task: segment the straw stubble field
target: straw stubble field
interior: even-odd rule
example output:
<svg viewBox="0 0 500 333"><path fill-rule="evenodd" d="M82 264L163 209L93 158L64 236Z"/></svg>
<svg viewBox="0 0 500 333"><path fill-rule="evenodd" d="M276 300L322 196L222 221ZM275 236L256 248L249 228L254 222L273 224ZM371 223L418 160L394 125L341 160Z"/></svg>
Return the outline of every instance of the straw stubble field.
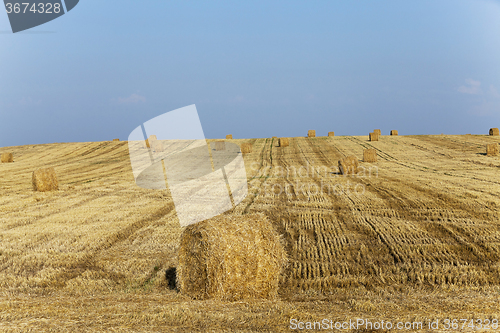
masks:
<svg viewBox="0 0 500 333"><path fill-rule="evenodd" d="M277 300L246 300L238 302L194 301L172 289L172 274L164 274L176 266L181 231L168 190L145 190L134 185L126 142L70 143L0 148L14 153L15 162L0 164L0 332L25 331L161 331L178 332L195 331L266 332L287 331L291 317L303 321L366 318L390 320L423 320L437 318L500 318L500 175L500 157L486 157L485 144L500 142L496 136L382 136L378 142L370 142L367 137L341 137L290 138L288 147L280 147L271 139L232 140L237 143L253 143L252 152L244 155L250 193L228 216L263 212L284 237L289 261ZM53 167L57 174L60 190L52 192L33 192L30 173L38 167ZM351 155L358 157L361 167L373 167L364 177L338 175L335 169L339 159ZM363 149L377 149L377 163L362 163Z"/></svg>

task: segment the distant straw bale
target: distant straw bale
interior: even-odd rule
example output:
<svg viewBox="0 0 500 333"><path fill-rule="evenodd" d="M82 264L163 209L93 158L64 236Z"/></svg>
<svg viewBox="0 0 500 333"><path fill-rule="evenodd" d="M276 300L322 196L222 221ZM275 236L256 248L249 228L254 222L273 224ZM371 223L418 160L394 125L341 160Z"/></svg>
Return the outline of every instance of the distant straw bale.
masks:
<svg viewBox="0 0 500 333"><path fill-rule="evenodd" d="M233 139L232 134L228 134L227 136L226 134L226 139Z"/></svg>
<svg viewBox="0 0 500 333"><path fill-rule="evenodd" d="M4 163L9 163L13 162L13 154L11 153L3 153L1 156L1 162Z"/></svg>
<svg viewBox="0 0 500 333"><path fill-rule="evenodd" d="M500 135L499 130L498 128L490 128L489 133L490 136L498 136Z"/></svg>
<svg viewBox="0 0 500 333"><path fill-rule="evenodd" d="M152 148L154 143L157 139L157 136L155 135L150 135L148 139L145 140L143 144L143 148Z"/></svg>
<svg viewBox="0 0 500 333"><path fill-rule="evenodd" d="M196 299L211 299L233 301L248 298L262 298L273 299L277 297L279 283L287 262L287 257L284 248L283 239L276 231L265 215L260 213L240 216L227 216L223 215L188 226L182 233L178 255L177 282L180 292Z"/></svg>
<svg viewBox="0 0 500 333"><path fill-rule="evenodd" d="M220 151L225 150L225 141L216 141L215 144L215 149L216 151Z"/></svg>
<svg viewBox="0 0 500 333"><path fill-rule="evenodd" d="M379 141L379 134L375 132L371 133L369 133L369 141Z"/></svg>
<svg viewBox="0 0 500 333"><path fill-rule="evenodd" d="M251 153L252 151L252 144L250 143L242 143L241 146L241 152L244 154Z"/></svg>
<svg viewBox="0 0 500 333"><path fill-rule="evenodd" d="M357 158L353 155L340 159L338 163L340 172L342 175L346 175L350 174L354 175L358 173L358 169L359 163Z"/></svg>
<svg viewBox="0 0 500 333"><path fill-rule="evenodd" d="M498 156L499 152L499 145L496 143L492 143L494 144L487 144L486 150L487 156Z"/></svg>
<svg viewBox="0 0 500 333"><path fill-rule="evenodd" d="M328 132L328 136L331 137L335 136L334 135L334 132L332 131L333 132Z"/></svg>
<svg viewBox="0 0 500 333"><path fill-rule="evenodd" d="M54 168L43 168L35 170L32 175L32 183L34 191L44 192L49 191L58 190L58 182Z"/></svg>
<svg viewBox="0 0 500 333"><path fill-rule="evenodd" d="M285 147L289 146L289 138L280 138L279 141L279 146L281 147Z"/></svg>
<svg viewBox="0 0 500 333"><path fill-rule="evenodd" d="M390 135L393 136L398 136L398 131L396 130L391 130Z"/></svg>
<svg viewBox="0 0 500 333"><path fill-rule="evenodd" d="M363 152L363 161L366 162L372 163L377 162L377 154L375 149L365 149Z"/></svg>
<svg viewBox="0 0 500 333"><path fill-rule="evenodd" d="M375 133L379 135L380 137L381 135L381 130L379 129L375 129L374 132Z"/></svg>
<svg viewBox="0 0 500 333"><path fill-rule="evenodd" d="M118 139L113 139L113 141L121 141Z"/></svg>
<svg viewBox="0 0 500 333"><path fill-rule="evenodd" d="M308 136L309 138L313 137L316 137L316 133L315 130L308 130Z"/></svg>
<svg viewBox="0 0 500 333"><path fill-rule="evenodd" d="M158 152L163 152L164 150L162 142L158 140L156 140L152 142L152 147L153 151Z"/></svg>

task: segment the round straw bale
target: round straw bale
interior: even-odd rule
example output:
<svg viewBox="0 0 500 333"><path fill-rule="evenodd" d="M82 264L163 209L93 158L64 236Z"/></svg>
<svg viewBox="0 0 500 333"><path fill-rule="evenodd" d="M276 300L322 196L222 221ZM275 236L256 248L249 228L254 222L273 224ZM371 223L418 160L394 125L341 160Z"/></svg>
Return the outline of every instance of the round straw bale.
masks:
<svg viewBox="0 0 500 333"><path fill-rule="evenodd" d="M113 141L121 141L118 139L113 139Z"/></svg>
<svg viewBox="0 0 500 333"><path fill-rule="evenodd" d="M150 142L155 141L153 140L157 140L157 136L155 135L150 135L149 138Z"/></svg>
<svg viewBox="0 0 500 333"><path fill-rule="evenodd" d="M393 136L398 136L398 131L396 130L391 130L390 135Z"/></svg>
<svg viewBox="0 0 500 333"><path fill-rule="evenodd" d="M225 150L225 141L216 141L215 144L215 149L216 151L220 151Z"/></svg>
<svg viewBox="0 0 500 333"><path fill-rule="evenodd" d="M289 138L280 138L279 141L279 146L281 147L285 147L289 146Z"/></svg>
<svg viewBox="0 0 500 333"><path fill-rule="evenodd" d="M315 130L308 130L308 137L316 137L316 133Z"/></svg>
<svg viewBox="0 0 500 333"><path fill-rule="evenodd" d="M354 175L358 173L358 169L359 163L357 158L353 155L340 159L338 163L340 172L342 175L346 175L350 174Z"/></svg>
<svg viewBox="0 0 500 333"><path fill-rule="evenodd" d="M328 136L331 137L335 136L334 135L334 132L332 131L333 132L328 132Z"/></svg>
<svg viewBox="0 0 500 333"><path fill-rule="evenodd" d="M500 135L499 130L498 128L490 128L489 133L490 136L498 136Z"/></svg>
<svg viewBox="0 0 500 333"><path fill-rule="evenodd" d="M228 134L227 136L226 134L226 139L233 139L232 134Z"/></svg>
<svg viewBox="0 0 500 333"><path fill-rule="evenodd" d="M375 149L365 149L363 152L363 161L366 162L372 163L377 162L377 154Z"/></svg>
<svg viewBox="0 0 500 333"><path fill-rule="evenodd" d="M34 191L38 191L43 192L47 191L58 190L58 182L55 171L53 167L49 168L43 168L35 170L32 175L32 183Z"/></svg>
<svg viewBox="0 0 500 333"><path fill-rule="evenodd" d="M13 162L13 154L11 153L3 153L1 156L1 162L4 163L9 163Z"/></svg>
<svg viewBox="0 0 500 333"><path fill-rule="evenodd" d="M158 140L156 140L152 142L152 147L155 152L162 152L164 151L162 142Z"/></svg>
<svg viewBox="0 0 500 333"><path fill-rule="evenodd" d="M250 143L242 143L241 146L241 152L244 154L251 153L252 151L252 144Z"/></svg>
<svg viewBox="0 0 500 333"><path fill-rule="evenodd" d="M376 129L375 128L374 133L377 133L380 137L381 135L381 130L380 129Z"/></svg>
<svg viewBox="0 0 500 333"><path fill-rule="evenodd" d="M265 215L259 213L239 216L227 216L223 215L188 226L183 232L181 236L178 258L179 262L177 269L177 285L181 292L196 299L213 299L233 301L246 298L276 298L281 277L287 262L287 256L284 248L283 239L276 231Z"/></svg>
<svg viewBox="0 0 500 333"><path fill-rule="evenodd" d="M487 148L486 150L487 156L498 156L499 152L499 145L496 143L492 143L494 144L487 144Z"/></svg>
<svg viewBox="0 0 500 333"><path fill-rule="evenodd" d="M369 141L379 141L379 134L375 132L371 133L369 133Z"/></svg>

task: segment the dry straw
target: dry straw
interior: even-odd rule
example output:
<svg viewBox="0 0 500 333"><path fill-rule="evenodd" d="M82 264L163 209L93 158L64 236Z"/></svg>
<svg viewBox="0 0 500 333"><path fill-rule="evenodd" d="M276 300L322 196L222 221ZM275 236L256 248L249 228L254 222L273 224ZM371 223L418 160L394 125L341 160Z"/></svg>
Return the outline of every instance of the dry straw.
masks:
<svg viewBox="0 0 500 333"><path fill-rule="evenodd" d="M496 143L492 143L494 144L487 144L486 150L487 156L497 156L499 153L499 145Z"/></svg>
<svg viewBox="0 0 500 333"><path fill-rule="evenodd" d="M393 136L398 136L398 131L396 130L391 130L390 135Z"/></svg>
<svg viewBox="0 0 500 333"><path fill-rule="evenodd" d="M252 151L252 144L250 143L242 143L241 146L241 152L244 154L251 153Z"/></svg>
<svg viewBox="0 0 500 333"><path fill-rule="evenodd" d="M215 149L216 151L220 151L225 150L225 141L216 141L215 144Z"/></svg>
<svg viewBox="0 0 500 333"><path fill-rule="evenodd" d="M227 136L226 134L226 139L233 139L232 134L228 134Z"/></svg>
<svg viewBox="0 0 500 333"><path fill-rule="evenodd" d="M1 156L1 162L4 163L9 163L13 162L13 154L11 153L3 153Z"/></svg>
<svg viewBox="0 0 500 333"><path fill-rule="evenodd" d="M381 130L380 129L376 129L375 128L374 133L377 133L380 137L381 135Z"/></svg>
<svg viewBox="0 0 500 333"><path fill-rule="evenodd" d="M113 139L113 141L121 141L118 139Z"/></svg>
<svg viewBox="0 0 500 333"><path fill-rule="evenodd" d="M369 133L369 141L379 141L379 134L375 132L371 133Z"/></svg>
<svg viewBox="0 0 500 333"><path fill-rule="evenodd" d="M340 159L338 163L340 172L342 175L346 175L350 174L354 175L358 173L358 165L359 167L358 159L353 155Z"/></svg>
<svg viewBox="0 0 500 333"><path fill-rule="evenodd" d="M279 141L279 146L281 147L285 147L289 146L289 138L280 138Z"/></svg>
<svg viewBox="0 0 500 333"><path fill-rule="evenodd" d="M334 132L332 131L333 132L328 132L328 136L331 137L335 136L334 135Z"/></svg>
<svg viewBox="0 0 500 333"><path fill-rule="evenodd" d="M498 136L500 135L499 130L498 128L490 128L489 133L490 136Z"/></svg>
<svg viewBox="0 0 500 333"><path fill-rule="evenodd" d="M179 262L177 269L177 284L181 292L195 299L213 299L233 301L248 298L276 298L281 277L287 262L287 258L282 237L276 231L265 215L259 213L240 216L220 216L188 226L183 232L181 236L178 258Z"/></svg>
<svg viewBox="0 0 500 333"><path fill-rule="evenodd" d="M377 162L377 154L375 149L365 149L363 152L363 161L366 162L372 163Z"/></svg>
<svg viewBox="0 0 500 333"><path fill-rule="evenodd" d="M316 133L315 130L308 130L308 136L309 138L313 137L316 137Z"/></svg>
<svg viewBox="0 0 500 333"><path fill-rule="evenodd" d="M35 170L32 175L32 183L34 191L44 192L49 191L58 190L58 182L54 168L44 168Z"/></svg>

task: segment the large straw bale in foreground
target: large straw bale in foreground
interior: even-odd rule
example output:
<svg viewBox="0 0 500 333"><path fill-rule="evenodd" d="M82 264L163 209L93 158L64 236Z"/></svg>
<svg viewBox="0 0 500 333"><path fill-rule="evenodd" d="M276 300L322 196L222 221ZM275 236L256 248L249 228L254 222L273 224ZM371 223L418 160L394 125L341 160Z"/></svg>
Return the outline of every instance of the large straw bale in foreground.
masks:
<svg viewBox="0 0 500 333"><path fill-rule="evenodd" d="M215 144L215 149L216 151L220 151L225 150L225 141L216 141Z"/></svg>
<svg viewBox="0 0 500 333"><path fill-rule="evenodd" d="M285 147L289 146L289 138L279 138L279 146L281 147Z"/></svg>
<svg viewBox="0 0 500 333"><path fill-rule="evenodd" d="M233 139L232 134L228 134L227 136L226 134L226 139Z"/></svg>
<svg viewBox="0 0 500 333"><path fill-rule="evenodd" d="M4 163L9 163L13 162L13 154L11 153L3 153L1 156L1 162Z"/></svg>
<svg viewBox="0 0 500 333"><path fill-rule="evenodd" d="M379 141L379 134L375 132L371 133L369 133L369 141Z"/></svg>
<svg viewBox="0 0 500 333"><path fill-rule="evenodd" d="M252 151L252 144L250 143L242 143L241 146L241 152L244 154L251 153Z"/></svg>
<svg viewBox="0 0 500 333"><path fill-rule="evenodd" d="M490 136L499 136L500 134L499 129L497 128L490 128L489 133Z"/></svg>
<svg viewBox="0 0 500 333"><path fill-rule="evenodd" d="M396 130L391 130L390 135L393 136L398 136L398 131Z"/></svg>
<svg viewBox="0 0 500 333"><path fill-rule="evenodd" d="M353 155L340 159L338 163L340 172L342 175L346 175L350 174L354 175L358 173L358 169L359 163L357 158Z"/></svg>
<svg viewBox="0 0 500 333"><path fill-rule="evenodd" d="M328 136L331 137L335 136L334 135L334 132L332 131L333 132L328 132Z"/></svg>
<svg viewBox="0 0 500 333"><path fill-rule="evenodd" d="M44 192L49 191L58 190L58 182L54 168L43 168L35 170L32 175L32 183L34 191Z"/></svg>
<svg viewBox="0 0 500 333"><path fill-rule="evenodd" d="M487 156L497 156L499 153L499 145L495 143L491 144L487 144L487 152L486 150Z"/></svg>
<svg viewBox="0 0 500 333"><path fill-rule="evenodd" d="M316 137L316 133L315 130L308 130L308 137Z"/></svg>
<svg viewBox="0 0 500 333"><path fill-rule="evenodd" d="M377 162L377 154L375 149L365 149L363 152L363 161L366 162L372 163Z"/></svg>
<svg viewBox="0 0 500 333"><path fill-rule="evenodd" d="M245 298L276 298L280 279L286 264L287 258L282 239L265 215L259 213L239 216L220 216L188 226L182 233L179 251L179 263L177 269L177 284L181 292L196 299L206 299L210 298L233 301Z"/></svg>

